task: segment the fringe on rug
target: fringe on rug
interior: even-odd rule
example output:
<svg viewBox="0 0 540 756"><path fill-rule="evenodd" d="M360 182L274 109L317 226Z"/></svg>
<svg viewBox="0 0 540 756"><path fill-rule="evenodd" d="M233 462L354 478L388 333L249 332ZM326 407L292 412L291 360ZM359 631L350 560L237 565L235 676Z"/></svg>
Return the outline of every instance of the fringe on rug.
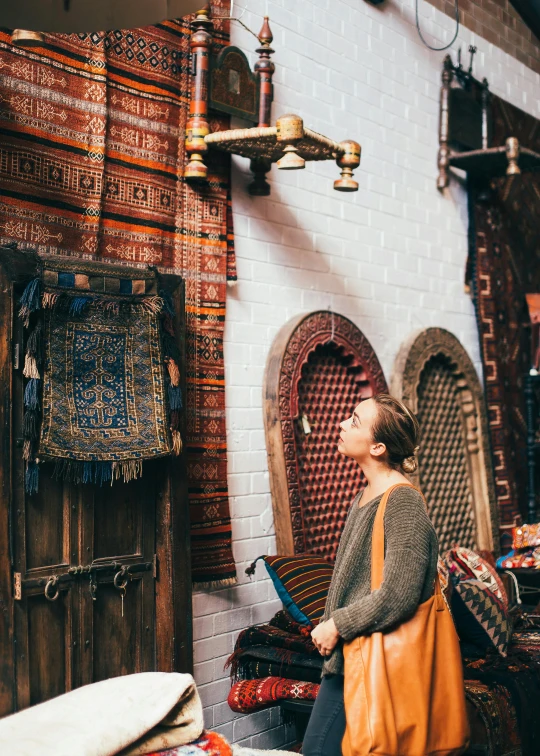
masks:
<svg viewBox="0 0 540 756"><path fill-rule="evenodd" d="M115 480L122 478L125 483L142 476L143 466L142 460L130 460L118 462L102 461L83 461L68 459L55 460L53 477L58 480L63 480L75 483L93 483L101 486L105 483L113 484Z"/></svg>
<svg viewBox="0 0 540 756"><path fill-rule="evenodd" d="M235 577L220 580L199 582L193 582L193 590L204 590L226 588L237 584L237 578Z"/></svg>

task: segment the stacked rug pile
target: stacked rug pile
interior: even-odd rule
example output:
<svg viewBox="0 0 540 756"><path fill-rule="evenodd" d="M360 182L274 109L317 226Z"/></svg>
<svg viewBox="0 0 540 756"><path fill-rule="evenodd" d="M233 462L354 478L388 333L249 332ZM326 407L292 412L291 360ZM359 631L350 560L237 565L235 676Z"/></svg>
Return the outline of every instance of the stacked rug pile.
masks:
<svg viewBox="0 0 540 756"><path fill-rule="evenodd" d="M439 577L444 596L451 610L460 640L464 666L465 688L472 736L471 745L489 756L536 756L540 751L540 719L537 715L537 703L540 698L540 627L516 608L510 611L507 594L490 554L478 553L466 548L453 548L439 560ZM332 574L332 565L313 554L292 557L269 556L261 557L285 607L267 624L248 628L239 635L234 652L228 661L233 683L228 699L229 706L236 712L247 713L293 699L312 701L317 697L323 661L311 641L310 632L321 619ZM253 573L256 562L247 572Z"/></svg>
<svg viewBox="0 0 540 756"><path fill-rule="evenodd" d="M190 674L149 672L123 676L85 686L0 720L0 753L12 756L129 756L263 756L268 752L232 746L222 735L204 729L202 704L193 678Z"/></svg>

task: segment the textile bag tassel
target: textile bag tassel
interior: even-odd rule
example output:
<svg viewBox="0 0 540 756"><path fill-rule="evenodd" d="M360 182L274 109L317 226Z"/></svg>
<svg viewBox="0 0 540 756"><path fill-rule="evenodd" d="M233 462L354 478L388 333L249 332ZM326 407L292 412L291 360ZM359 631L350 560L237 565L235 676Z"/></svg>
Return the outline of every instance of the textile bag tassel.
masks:
<svg viewBox="0 0 540 756"><path fill-rule="evenodd" d="M181 436L178 430L172 430L171 434L172 438L172 446L173 453L176 457L181 454L183 446Z"/></svg>
<svg viewBox="0 0 540 756"><path fill-rule="evenodd" d="M38 492L39 482L39 468L37 462L33 461L27 463L25 475L25 488L26 492L30 495L36 494Z"/></svg>
<svg viewBox="0 0 540 756"><path fill-rule="evenodd" d="M41 305L40 301L41 285L41 281L39 277L32 280L26 287L21 297L20 302L19 316L23 322L24 326L28 329L31 314L37 310L39 310Z"/></svg>
<svg viewBox="0 0 540 756"><path fill-rule="evenodd" d="M31 378L26 385L24 393L24 404L27 410L39 410L40 406L39 393L41 381L35 378Z"/></svg>
<svg viewBox="0 0 540 756"><path fill-rule="evenodd" d="M33 357L27 353L25 356L25 362L23 372L23 376L27 378L36 379L40 379L40 375L35 357Z"/></svg>
<svg viewBox="0 0 540 756"><path fill-rule="evenodd" d="M42 299L42 307L45 309L54 309L60 298L60 294L55 292L44 292Z"/></svg>
<svg viewBox="0 0 540 756"><path fill-rule="evenodd" d="M39 416L36 410L30 410L30 409L25 412L23 419L23 438L32 440L37 439L39 432Z"/></svg>
<svg viewBox="0 0 540 756"><path fill-rule="evenodd" d="M41 358L42 338L42 326L41 321L39 321L29 337L26 346L26 353L37 360L35 361L39 364Z"/></svg>
<svg viewBox="0 0 540 756"><path fill-rule="evenodd" d="M171 385L175 387L179 386L181 377L179 369L174 359L167 357L166 360L168 371L170 377Z"/></svg>
<svg viewBox="0 0 540 756"><path fill-rule="evenodd" d="M169 402L170 407L171 411L176 410L181 410L183 406L182 397L182 393L180 387L169 384L168 390Z"/></svg>
<svg viewBox="0 0 540 756"><path fill-rule="evenodd" d="M33 446L31 439L26 439L23 443L23 459L27 462L33 461L34 457Z"/></svg>

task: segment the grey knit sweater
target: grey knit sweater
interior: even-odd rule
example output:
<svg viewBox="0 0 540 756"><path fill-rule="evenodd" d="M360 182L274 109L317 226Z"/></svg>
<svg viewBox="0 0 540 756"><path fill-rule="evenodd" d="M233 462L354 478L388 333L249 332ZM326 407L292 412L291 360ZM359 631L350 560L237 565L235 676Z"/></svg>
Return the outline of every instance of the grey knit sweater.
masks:
<svg viewBox="0 0 540 756"><path fill-rule="evenodd" d="M420 494L412 487L401 486L390 494L384 517L385 541L385 557L383 582L379 590L371 592L371 543L374 520L382 495L359 507L362 493L356 497L350 509L339 547L325 609L324 620L332 618L343 641L349 641L358 636L389 629L413 615L418 605L432 596L437 569L438 541ZM323 675L343 673L342 640L323 665Z"/></svg>

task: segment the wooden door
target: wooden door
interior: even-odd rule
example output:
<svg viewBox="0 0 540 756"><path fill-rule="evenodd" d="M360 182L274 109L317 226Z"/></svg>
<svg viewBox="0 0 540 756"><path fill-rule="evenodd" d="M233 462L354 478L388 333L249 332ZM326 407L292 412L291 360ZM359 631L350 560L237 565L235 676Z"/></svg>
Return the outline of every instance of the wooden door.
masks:
<svg viewBox="0 0 540 756"><path fill-rule="evenodd" d="M145 463L143 477L133 482L102 486L69 484L53 479L53 465L41 465L39 493L29 497L24 490L24 462L22 456L23 378L22 373L23 333L14 315L18 278L25 278L26 268L18 266L10 275L1 274L0 331L9 337L0 343L0 376L5 400L0 412L6 420L0 448L0 489L8 494L0 504L0 610L0 715L40 702L84 684L119 675L152 670L191 671L191 606L186 488L183 461L159 460ZM183 303L181 292L175 298L179 309Z"/></svg>

